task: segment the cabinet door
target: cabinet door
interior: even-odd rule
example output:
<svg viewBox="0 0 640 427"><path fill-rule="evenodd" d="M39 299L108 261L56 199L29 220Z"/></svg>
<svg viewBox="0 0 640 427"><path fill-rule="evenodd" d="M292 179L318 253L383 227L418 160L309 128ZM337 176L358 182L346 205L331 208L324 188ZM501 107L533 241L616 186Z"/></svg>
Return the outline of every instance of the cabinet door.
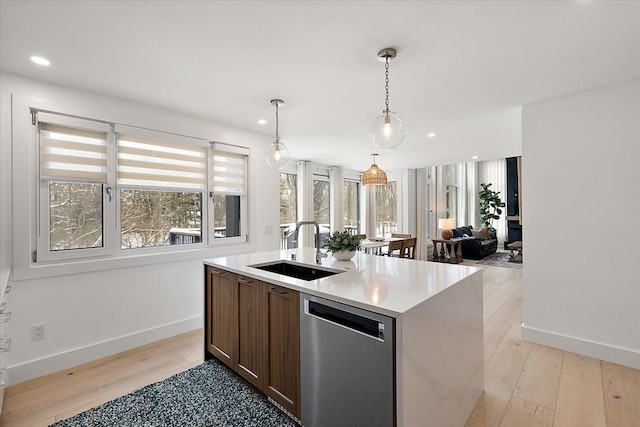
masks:
<svg viewBox="0 0 640 427"><path fill-rule="evenodd" d="M268 312L269 322L268 347L269 351L268 368L268 383L265 392L286 410L300 419L300 370L299 304L299 292L273 285L268 285Z"/></svg>
<svg viewBox="0 0 640 427"><path fill-rule="evenodd" d="M258 280L238 275L238 336L239 340L238 351L238 362L237 373L260 390L265 390L265 374L267 362L267 333L268 329L267 308L267 284Z"/></svg>
<svg viewBox="0 0 640 427"><path fill-rule="evenodd" d="M207 350L234 370L237 364L238 344L237 329L237 306L238 292L236 274L208 266L207 275L207 316L206 320Z"/></svg>

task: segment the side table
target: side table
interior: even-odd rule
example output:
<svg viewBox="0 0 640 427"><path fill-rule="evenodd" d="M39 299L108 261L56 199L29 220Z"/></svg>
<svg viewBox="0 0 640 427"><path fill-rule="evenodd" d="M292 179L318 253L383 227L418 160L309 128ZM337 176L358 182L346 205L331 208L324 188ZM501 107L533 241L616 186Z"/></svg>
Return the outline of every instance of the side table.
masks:
<svg viewBox="0 0 640 427"><path fill-rule="evenodd" d="M521 255L520 256L522 260L522 254L523 248L522 241L514 241L506 246L506 248L510 250L509 257L509 262L515 262L516 254L514 254L514 250L518 251L517 255Z"/></svg>
<svg viewBox="0 0 640 427"><path fill-rule="evenodd" d="M462 260L462 251L461 246L463 238L454 238L449 240L439 239L431 239L434 245L433 256L433 261L438 262L446 262L454 264L460 263Z"/></svg>

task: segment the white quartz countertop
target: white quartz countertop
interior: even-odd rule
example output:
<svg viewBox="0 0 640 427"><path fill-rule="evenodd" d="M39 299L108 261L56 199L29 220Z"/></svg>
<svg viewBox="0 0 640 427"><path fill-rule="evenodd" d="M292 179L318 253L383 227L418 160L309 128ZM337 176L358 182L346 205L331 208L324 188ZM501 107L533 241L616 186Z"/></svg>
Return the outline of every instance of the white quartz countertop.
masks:
<svg viewBox="0 0 640 427"><path fill-rule="evenodd" d="M205 264L285 287L394 317L397 317L419 304L474 273L481 274L481 269L474 267L373 255L357 252L351 261L338 261L329 254L326 258L321 259L321 266L315 263L315 249L310 248L294 249L252 253L205 259ZM342 271L342 273L310 281L298 279L258 269L250 265L268 263L279 260ZM291 259L291 254L295 254L295 260Z"/></svg>

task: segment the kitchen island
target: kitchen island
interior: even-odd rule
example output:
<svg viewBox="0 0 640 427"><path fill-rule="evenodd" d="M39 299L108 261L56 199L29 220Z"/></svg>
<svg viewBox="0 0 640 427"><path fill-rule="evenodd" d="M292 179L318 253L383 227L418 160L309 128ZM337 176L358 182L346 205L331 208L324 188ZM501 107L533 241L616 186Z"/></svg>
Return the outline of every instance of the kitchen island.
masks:
<svg viewBox="0 0 640 427"><path fill-rule="evenodd" d="M272 286L274 298L284 293L282 289L317 297L392 318L394 331L393 352L394 424L398 426L463 426L483 390L483 313L482 274L479 268L371 255L357 253L351 261L337 261L330 255L316 265L316 253L313 247L237 255L204 260L209 284L228 272L238 278L238 286L247 285L254 280ZM242 334L242 328L248 330L251 339L230 344L228 348L240 348L255 345L267 345L264 359L278 356L269 346L284 345L294 356L299 354L300 324L283 327L281 320L286 312L294 317L303 311L301 297L293 311L276 302L271 309L275 314L254 309L262 301L269 301L270 297L257 291L244 303L221 318L213 313L224 311L229 304L219 301L218 292L208 284L205 290L205 322L206 358L214 355L236 369L239 374L270 396L283 397L275 401L298 418L300 393L285 393L270 385L269 375L262 372L280 368L268 360L240 355L235 357L211 344L212 331L222 319ZM259 269L278 260L328 271L336 274L312 280L305 280ZM242 313L249 313L257 324L279 322L277 330L282 330L289 342L270 344L268 336L277 336L277 331L257 332L246 326ZM279 377L296 379L295 369L290 373L279 373ZM246 294L247 290L240 290L236 295ZM245 368L253 364L257 369Z"/></svg>

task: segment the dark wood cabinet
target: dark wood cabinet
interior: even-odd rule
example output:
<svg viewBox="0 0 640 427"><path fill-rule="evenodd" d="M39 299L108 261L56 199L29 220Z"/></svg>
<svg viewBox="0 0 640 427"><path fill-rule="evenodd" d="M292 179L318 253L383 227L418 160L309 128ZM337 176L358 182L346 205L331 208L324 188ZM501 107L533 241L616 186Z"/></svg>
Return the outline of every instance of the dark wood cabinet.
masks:
<svg viewBox="0 0 640 427"><path fill-rule="evenodd" d="M206 347L209 352L233 369L236 367L238 354L237 347L237 333L238 327L237 304L238 297L237 274L208 266L207 271L205 299L206 312L205 321Z"/></svg>
<svg viewBox="0 0 640 427"><path fill-rule="evenodd" d="M238 358L237 373L254 385L257 389L263 390L265 386L265 373L267 366L267 353L266 349L268 329L267 310L267 284L258 280L239 276L237 285L238 291Z"/></svg>
<svg viewBox="0 0 640 427"><path fill-rule="evenodd" d="M272 399L297 418L300 418L300 377L299 292L209 266L206 266L205 304L205 360L214 356L225 363L238 374Z"/></svg>
<svg viewBox="0 0 640 427"><path fill-rule="evenodd" d="M299 309L300 305L298 292L293 290L273 285L268 285L268 310L269 322L268 349L269 353L268 364L268 381L266 393L286 410L299 418L300 414L300 364Z"/></svg>

